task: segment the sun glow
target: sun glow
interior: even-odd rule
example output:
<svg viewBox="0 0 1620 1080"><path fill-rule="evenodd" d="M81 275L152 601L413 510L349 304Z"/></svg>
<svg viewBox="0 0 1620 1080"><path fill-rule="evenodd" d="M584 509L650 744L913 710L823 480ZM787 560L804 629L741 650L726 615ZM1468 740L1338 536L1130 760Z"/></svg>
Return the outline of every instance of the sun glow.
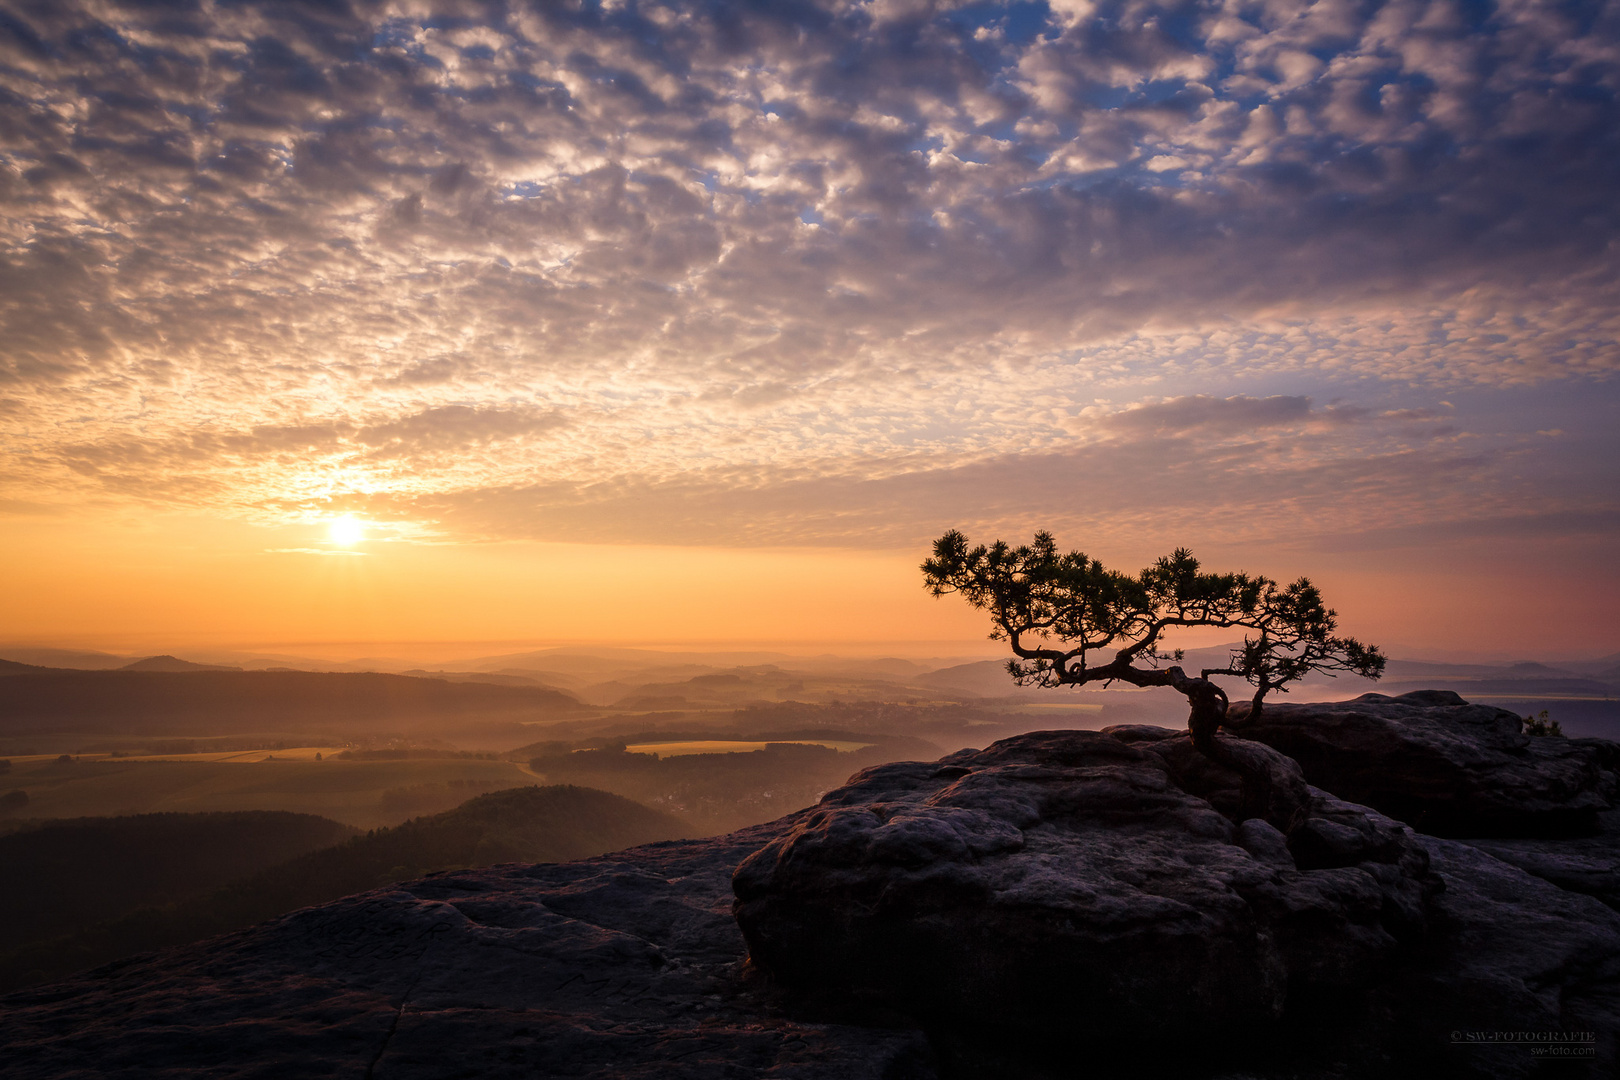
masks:
<svg viewBox="0 0 1620 1080"><path fill-rule="evenodd" d="M332 520L328 527L329 537L332 543L346 548L365 540L365 524L354 517L346 515Z"/></svg>

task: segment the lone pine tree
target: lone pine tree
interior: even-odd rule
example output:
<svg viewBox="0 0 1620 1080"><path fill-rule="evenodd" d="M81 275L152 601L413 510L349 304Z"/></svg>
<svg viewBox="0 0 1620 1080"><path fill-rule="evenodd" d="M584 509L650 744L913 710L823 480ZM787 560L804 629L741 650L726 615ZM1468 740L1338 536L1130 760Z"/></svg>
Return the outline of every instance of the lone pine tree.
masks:
<svg viewBox="0 0 1620 1080"><path fill-rule="evenodd" d="M1243 721L1258 719L1266 696L1313 672L1348 672L1377 679L1386 661L1376 648L1336 634L1337 618L1308 578L1283 586L1267 577L1242 573L1206 574L1189 551L1181 548L1135 575L1109 570L1079 551L1060 553L1051 534L1039 531L1031 544L1012 547L1003 542L974 546L954 529L935 541L933 556L922 564L926 585L936 597L954 592L991 615L993 639L1007 641L1014 655L1007 668L1020 685L1058 686L1118 682L1140 687L1169 686L1189 699L1189 734L1196 749L1244 776L1246 804L1258 810L1275 796L1269 777L1253 755L1241 753L1217 735L1223 727L1239 735ZM1241 628L1246 637L1224 668L1206 668L1193 675L1179 666L1184 653L1161 648L1165 633L1179 627ZM1246 710L1233 710L1227 693L1214 678L1240 678L1254 687Z"/></svg>

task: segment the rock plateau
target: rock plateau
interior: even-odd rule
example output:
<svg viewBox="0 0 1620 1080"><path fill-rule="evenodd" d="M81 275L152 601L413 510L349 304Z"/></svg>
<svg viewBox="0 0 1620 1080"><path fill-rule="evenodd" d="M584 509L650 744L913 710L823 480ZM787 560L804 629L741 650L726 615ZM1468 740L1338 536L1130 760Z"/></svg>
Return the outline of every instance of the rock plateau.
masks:
<svg viewBox="0 0 1620 1080"><path fill-rule="evenodd" d="M1384 806L1359 805L1371 766L1346 769L1339 789L1266 744L1242 742L1241 754L1310 811L1287 820L1245 816L1240 778L1194 751L1184 733L1149 727L1034 733L926 763L895 763L864 771L809 810L723 837L651 845L576 863L506 866L441 874L290 914L241 933L104 967L0 1001L0 1039L8 1080L78 1077L625 1077L903 1080L1167 1075L1228 1080L1333 1080L1382 1074L1502 1078L1615 1076L1620 1070L1620 913L1611 908L1618 811L1606 810L1615 746L1590 740L1520 742L1505 720L1433 698L1329 705L1313 739L1393 764L1427 800L1408 804L1466 832L1537 817L1553 833L1586 825L1586 837L1447 840L1416 832ZM1445 816L1435 774L1452 778L1469 814ZM1486 1041L1490 1033L1562 1035L1563 1042ZM1424 771L1379 741L1415 748ZM1276 727L1311 728L1279 706ZM1484 792L1484 776L1516 778Z"/></svg>
<svg viewBox="0 0 1620 1080"><path fill-rule="evenodd" d="M1185 736L1158 739L1129 728L1116 734L1073 731L1031 733L931 763L899 763L867 769L737 869L736 913L755 963L779 982L812 999L850 998L941 1030L981 1029L983 1039L1021 1045L1056 1061L1119 1046L1138 1061L1236 1057L1298 1003L1367 985L1426 929L1426 898L1439 888L1425 850L1404 825L1316 792L1313 819L1288 837L1261 818L1233 823L1192 785L1225 771L1177 768L1199 756Z"/></svg>
<svg viewBox="0 0 1620 1080"><path fill-rule="evenodd" d="M1389 697L1371 692L1350 701L1327 704L1268 704L1254 721L1238 720L1236 728L1244 737L1267 744L1298 762L1309 782L1354 802L1365 804L1428 833L1453 837L1568 836L1591 833L1597 826L1597 814L1614 806L1620 746L1606 740L1529 737L1516 713L1484 705L1470 705L1453 692L1429 690Z"/></svg>

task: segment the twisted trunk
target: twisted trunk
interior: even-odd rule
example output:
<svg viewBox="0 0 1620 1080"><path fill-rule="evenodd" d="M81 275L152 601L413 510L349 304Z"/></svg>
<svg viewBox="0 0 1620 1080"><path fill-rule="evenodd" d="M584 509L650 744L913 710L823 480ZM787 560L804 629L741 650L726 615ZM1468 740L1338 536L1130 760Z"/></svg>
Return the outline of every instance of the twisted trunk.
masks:
<svg viewBox="0 0 1620 1080"><path fill-rule="evenodd" d="M1168 686L1187 697L1190 708L1188 725L1194 747L1210 759L1236 772L1242 779L1242 800L1239 820L1254 817L1262 818L1286 834L1309 815L1308 798L1301 785L1287 776L1276 774L1269 755L1245 753L1242 747L1252 746L1239 736L1220 736L1221 727L1234 728L1228 721L1230 704L1226 692L1206 677L1188 675L1180 666L1147 670L1135 668L1126 659L1118 659L1108 666L1075 672L1057 669L1062 681L1077 683L1117 680L1141 687ZM1254 718L1259 710L1259 694L1245 715L1232 721Z"/></svg>

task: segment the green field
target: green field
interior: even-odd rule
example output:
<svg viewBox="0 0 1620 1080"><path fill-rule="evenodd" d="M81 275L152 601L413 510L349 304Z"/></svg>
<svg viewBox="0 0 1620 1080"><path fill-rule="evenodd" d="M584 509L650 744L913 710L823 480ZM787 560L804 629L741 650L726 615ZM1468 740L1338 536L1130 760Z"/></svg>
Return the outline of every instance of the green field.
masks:
<svg viewBox="0 0 1620 1080"><path fill-rule="evenodd" d="M0 792L26 791L27 805L0 820L6 824L29 820L174 812L280 810L319 815L364 829L397 824L415 816L445 811L483 793L535 784L536 776L514 762L448 756L394 760L335 760L330 747L317 762L315 747L248 753L143 759L85 755L67 764L50 757L13 758L10 770L0 777Z"/></svg>
<svg viewBox="0 0 1620 1080"><path fill-rule="evenodd" d="M632 753L655 754L661 757L719 753L747 753L763 750L774 742L762 740L747 741L741 740L679 740L679 741L634 743L626 746L626 750ZM817 739L779 740L798 745L817 745L844 752L859 750L873 743L842 740Z"/></svg>

